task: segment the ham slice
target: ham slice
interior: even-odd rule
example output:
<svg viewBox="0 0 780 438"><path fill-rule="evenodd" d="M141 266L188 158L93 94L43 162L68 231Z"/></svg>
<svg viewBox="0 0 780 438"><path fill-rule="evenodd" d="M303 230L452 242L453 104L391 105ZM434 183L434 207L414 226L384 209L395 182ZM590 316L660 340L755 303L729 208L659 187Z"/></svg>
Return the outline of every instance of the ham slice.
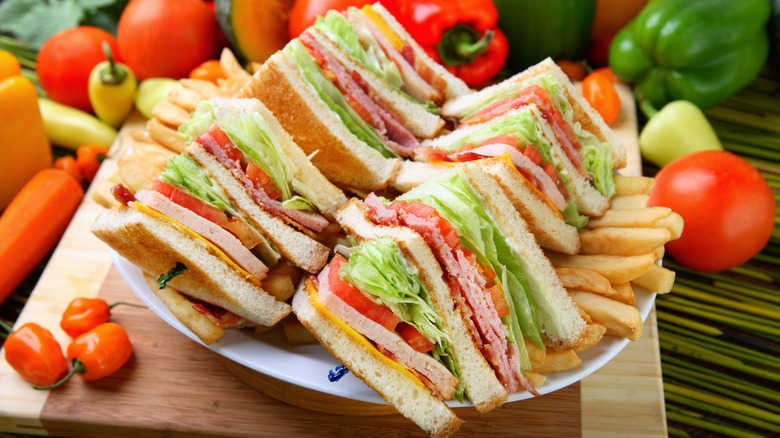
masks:
<svg viewBox="0 0 780 438"><path fill-rule="evenodd" d="M419 145L418 141L396 116L386 109L375 102L364 89L331 54L324 50L317 42L311 34L305 33L300 36L301 41L323 70L328 78L333 82L344 96L350 106L368 123L375 129L382 139L392 150L405 157L409 157Z"/></svg>
<svg viewBox="0 0 780 438"><path fill-rule="evenodd" d="M420 379L430 388L434 395L445 400L451 399L459 382L449 371L446 367L429 355L414 350L401 336L364 316L330 291L328 287L328 266L318 275L318 285L319 301L323 306L349 326L376 344L378 349L394 360L408 368L414 373L424 377Z"/></svg>
<svg viewBox="0 0 780 438"><path fill-rule="evenodd" d="M530 174L538 189L545 194L559 211L563 211L566 207L566 201L564 197L553 180L543 169L515 148L502 143L494 143L485 145L459 153L453 154L456 159L461 154L474 154L486 157L493 157L508 154L517 168L526 175Z"/></svg>
<svg viewBox="0 0 780 438"><path fill-rule="evenodd" d="M265 279L268 268L233 235L223 228L187 209L173 202L158 192L152 191L141 191L134 197L143 204L186 226L218 247L236 263L259 280Z"/></svg>
<svg viewBox="0 0 780 438"><path fill-rule="evenodd" d="M309 230L320 232L329 225L329 221L323 216L316 213L284 208L281 202L270 198L266 192L261 188L256 187L253 181L249 179L240 162L241 152L236 146L229 142L225 145L220 145L210 134L206 133L195 139L206 151L210 153L238 179L245 186L256 203L275 216L286 221L287 223L305 231Z"/></svg>

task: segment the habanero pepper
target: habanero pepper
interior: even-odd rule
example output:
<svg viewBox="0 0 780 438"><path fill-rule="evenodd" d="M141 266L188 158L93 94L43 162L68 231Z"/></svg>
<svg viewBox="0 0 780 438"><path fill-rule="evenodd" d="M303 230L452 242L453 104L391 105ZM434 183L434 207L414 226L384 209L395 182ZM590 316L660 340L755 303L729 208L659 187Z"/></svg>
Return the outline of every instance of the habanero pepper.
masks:
<svg viewBox="0 0 780 438"><path fill-rule="evenodd" d="M27 380L38 386L50 385L57 381L67 370L68 366L67 361L62 352L60 345L49 330L35 323L26 323L7 337L4 344L6 360L13 369Z"/></svg>
<svg viewBox="0 0 780 438"><path fill-rule="evenodd" d="M136 307L144 307L132 303L118 302L109 305L103 299L97 298L77 298L71 301L63 313L60 323L60 327L71 337L76 337L109 320L111 309L117 305L128 305Z"/></svg>
<svg viewBox="0 0 780 438"><path fill-rule="evenodd" d="M121 368L132 354L132 345L126 332L120 325L112 322L106 322L75 338L67 349L67 356L72 362L72 369L67 375L55 383L45 386L34 386L34 388L43 390L56 388L70 379L74 374L79 373L84 380L96 380L112 374Z"/></svg>
<svg viewBox="0 0 780 438"><path fill-rule="evenodd" d="M498 28L498 13L492 1L479 0L461 1L431 0L383 0L382 4L397 18L400 23L427 53L470 86L478 86L493 78L503 67L506 61L509 49L508 42L502 30Z"/></svg>

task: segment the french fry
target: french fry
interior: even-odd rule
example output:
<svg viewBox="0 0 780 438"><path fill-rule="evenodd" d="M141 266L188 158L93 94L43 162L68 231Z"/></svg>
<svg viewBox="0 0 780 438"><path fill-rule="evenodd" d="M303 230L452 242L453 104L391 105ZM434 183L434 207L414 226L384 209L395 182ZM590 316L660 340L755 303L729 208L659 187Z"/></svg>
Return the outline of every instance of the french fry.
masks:
<svg viewBox="0 0 780 438"><path fill-rule="evenodd" d="M189 112L193 112L201 101L206 100L205 96L190 89L182 87L174 87L169 91L168 100Z"/></svg>
<svg viewBox="0 0 780 438"><path fill-rule="evenodd" d="M633 341L637 339L641 336L643 326L640 313L637 308L611 299L587 292L571 292L570 295L577 305L587 312L595 323L601 324L606 327L606 334L616 336L625 337Z"/></svg>
<svg viewBox="0 0 780 438"><path fill-rule="evenodd" d="M145 143L139 143L134 145L131 153L120 156L117 160L117 164L119 179L132 191L136 193L142 190L146 190L151 189L153 181L162 171L165 167L167 162L174 154L170 151L158 145L154 145Z"/></svg>
<svg viewBox="0 0 780 438"><path fill-rule="evenodd" d="M173 128L177 128L190 120L190 113L181 107L167 100L164 100L157 103L152 109L152 115L157 118L160 122Z"/></svg>
<svg viewBox="0 0 780 438"><path fill-rule="evenodd" d="M669 216L665 218L658 221L655 225L655 227L667 229L670 233L670 240L674 240L679 239L683 231L684 226L684 222L682 217L676 212L672 212Z"/></svg>
<svg viewBox="0 0 780 438"><path fill-rule="evenodd" d="M579 313L581 318L585 321L587 325L593 324L593 322L589 315L581 308L579 307L577 307Z"/></svg>
<svg viewBox="0 0 780 438"><path fill-rule="evenodd" d="M631 195L647 195L651 190L655 182L654 178L649 177L616 175L614 178L616 186L616 196Z"/></svg>
<svg viewBox="0 0 780 438"><path fill-rule="evenodd" d="M622 283L613 285L616 294L610 297L612 299L631 306L635 306L635 298L632 286L629 282L625 282L627 283Z"/></svg>
<svg viewBox="0 0 780 438"><path fill-rule="evenodd" d="M317 340L298 320L294 315L290 315L282 321L282 325L286 339L289 345L302 345L317 342Z"/></svg>
<svg viewBox="0 0 780 438"><path fill-rule="evenodd" d="M524 340L530 361L533 363L540 364L545 362L546 352L545 348L540 347L525 337Z"/></svg>
<svg viewBox="0 0 780 438"><path fill-rule="evenodd" d="M272 267L268 273L268 275L285 275L291 278L292 284L297 284L300 279L302 274L301 270L293 265L289 262L285 260L280 260L277 264Z"/></svg>
<svg viewBox="0 0 780 438"><path fill-rule="evenodd" d="M547 353L545 361L540 364L532 363L532 368L533 372L543 374L561 371L577 367L582 363L581 359L571 350L564 351L552 351Z"/></svg>
<svg viewBox="0 0 780 438"><path fill-rule="evenodd" d="M210 99L222 97L226 97L213 82L205 80L185 78L178 80L184 88L194 91L206 99Z"/></svg>
<svg viewBox="0 0 780 438"><path fill-rule="evenodd" d="M267 332L272 330L277 327L278 327L278 324L273 326L258 325L254 327L253 328L253 334L255 335L259 335Z"/></svg>
<svg viewBox="0 0 780 438"><path fill-rule="evenodd" d="M168 286L162 289L159 288L159 283L151 276L144 274L144 278L150 288L160 299L176 318L180 321L196 335L204 344L209 345L217 341L225 335L225 330L212 322L204 315L194 309L191 302L176 290Z"/></svg>
<svg viewBox="0 0 780 438"><path fill-rule="evenodd" d="M656 260L660 260L663 259L665 252L665 247L663 246L656 248L655 254Z"/></svg>
<svg viewBox="0 0 780 438"><path fill-rule="evenodd" d="M604 227L639 228L643 228L654 227L658 221L669 216L672 212L671 208L663 207L644 207L642 208L631 208L616 210L607 210L603 216L599 218L591 218L587 223L585 227L590 229Z"/></svg>
<svg viewBox="0 0 780 438"><path fill-rule="evenodd" d="M538 373L534 372L526 372L525 375L534 385L534 387L539 387L546 381L546 377Z"/></svg>
<svg viewBox="0 0 780 438"><path fill-rule="evenodd" d="M554 267L581 268L590 269L599 273L608 279L612 284L623 283L630 281L646 272L650 265L655 262L655 253L632 256L600 255L566 255L558 253L548 252L544 252Z"/></svg>
<svg viewBox="0 0 780 438"><path fill-rule="evenodd" d="M650 266L647 272L631 281L632 283L654 292L661 294L665 294L670 292L675 280L675 272L662 267L656 264Z"/></svg>
<svg viewBox="0 0 780 438"><path fill-rule="evenodd" d="M155 118L153 118L147 121L147 132L150 138L154 140L158 144L173 152L180 153L186 148L186 144L181 138L176 130L162 123Z"/></svg>
<svg viewBox="0 0 780 438"><path fill-rule="evenodd" d="M240 64L230 49L225 48L221 53L220 58L220 63L226 75L230 79L235 79L239 81L243 81L242 84L247 82L252 77Z"/></svg>
<svg viewBox="0 0 780 438"><path fill-rule="evenodd" d="M579 354L583 352L596 345L603 337L607 330L605 325L593 323L587 325L586 335L585 336L579 345L572 350L576 353L574 354Z"/></svg>
<svg viewBox="0 0 780 438"><path fill-rule="evenodd" d="M604 227L591 230L581 230L580 235L581 245L580 254L603 254L608 255L631 256L654 253L657 248L664 245L670 238L670 232L664 228L626 228Z"/></svg>
<svg viewBox="0 0 780 438"><path fill-rule="evenodd" d="M632 209L643 208L647 207L649 200L649 195L640 194L638 195L618 195L614 196L611 200L611 204L610 209L613 210Z"/></svg>
<svg viewBox="0 0 780 438"><path fill-rule="evenodd" d="M294 294L295 290L294 285L290 277L291 276L280 274L275 274L271 275L268 275L261 283L264 290L280 301L287 301Z"/></svg>
<svg viewBox="0 0 780 438"><path fill-rule="evenodd" d="M599 295L609 296L615 293L611 286L610 282L604 276L593 270L581 268L555 268L563 286L567 289L575 289L601 294Z"/></svg>

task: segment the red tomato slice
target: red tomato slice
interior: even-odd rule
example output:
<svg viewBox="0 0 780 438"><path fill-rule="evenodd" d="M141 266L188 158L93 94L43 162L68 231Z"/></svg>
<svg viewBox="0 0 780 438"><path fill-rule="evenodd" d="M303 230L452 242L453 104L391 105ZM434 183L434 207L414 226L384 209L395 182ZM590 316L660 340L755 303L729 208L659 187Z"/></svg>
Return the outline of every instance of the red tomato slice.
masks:
<svg viewBox="0 0 780 438"><path fill-rule="evenodd" d="M338 273L342 265L348 261L342 256L337 254L333 259L330 265L328 276L329 287L330 291L364 316L376 322L391 331L394 331L401 319L385 307L374 302L353 285L343 280Z"/></svg>
<svg viewBox="0 0 780 438"><path fill-rule="evenodd" d="M480 143L477 147L492 144L505 144L513 147L517 147L517 135L507 134L488 139Z"/></svg>
<svg viewBox="0 0 780 438"><path fill-rule="evenodd" d="M499 317L503 317L509 314L510 310L502 286L497 284L488 289L488 290L496 308Z"/></svg>
<svg viewBox="0 0 780 438"><path fill-rule="evenodd" d="M207 134L211 136L219 147L221 148L229 159L236 161L240 161L243 155L240 149L233 144L225 132L216 124L214 124L208 129Z"/></svg>
<svg viewBox="0 0 780 438"><path fill-rule="evenodd" d="M228 219L225 213L184 191L178 188L168 184L156 178L151 189L158 192L173 202L214 223L223 227L228 223Z"/></svg>
<svg viewBox="0 0 780 438"><path fill-rule="evenodd" d="M424 336L413 326L401 321L396 328L396 330L402 338L406 340L414 350L422 353L426 353L434 348L436 346Z"/></svg>
<svg viewBox="0 0 780 438"><path fill-rule="evenodd" d="M457 249L460 245L460 241L457 232L447 220L439 215L439 213L432 207L419 202L394 202L389 206L397 211L415 215L422 219L429 220L436 225L449 247L453 250Z"/></svg>
<svg viewBox="0 0 780 438"><path fill-rule="evenodd" d="M534 145L528 144L523 151L523 154L527 157L537 165L540 165L542 161L541 153Z"/></svg>
<svg viewBox="0 0 780 438"><path fill-rule="evenodd" d="M544 169L545 173L547 173L553 181L558 189L564 197L565 200L568 200L570 196L566 188L561 179L557 169L555 168L553 164L548 162Z"/></svg>
<svg viewBox="0 0 780 438"><path fill-rule="evenodd" d="M246 173L249 179L254 182L255 186L264 190L271 199L278 199L281 195L281 191L275 184L271 177L261 168L250 161L247 166Z"/></svg>

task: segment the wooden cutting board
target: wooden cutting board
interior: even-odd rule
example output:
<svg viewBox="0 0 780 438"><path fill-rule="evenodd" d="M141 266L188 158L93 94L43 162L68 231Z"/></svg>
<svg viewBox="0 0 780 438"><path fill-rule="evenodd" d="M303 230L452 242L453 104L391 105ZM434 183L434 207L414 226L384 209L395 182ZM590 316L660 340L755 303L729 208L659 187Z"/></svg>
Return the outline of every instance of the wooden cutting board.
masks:
<svg viewBox="0 0 780 438"><path fill-rule="evenodd" d="M276 399L296 400L295 404L314 407L329 403L340 407L343 401L272 379L262 379L262 390L275 395L271 398L247 385L245 381L257 383L257 374L225 359L183 336L147 309L115 307L112 319L126 328L135 348L132 358L119 372L102 380L86 382L77 377L59 390L35 391L2 360L0 364L0 431L61 436L180 436L199 435L222 436L334 436L338 435L379 436L422 436L415 425L398 414L353 416L323 413L286 404ZM511 403L482 416L469 407L455 410L465 422L456 436L637 436L666 436L666 426L655 315L653 311L647 321L643 336L600 370L578 383L540 398ZM99 296L109 301L140 302L112 265L106 246L87 230L101 208L90 199L88 194L60 243L16 324L34 321L50 329L64 347L70 340L58 327L60 314L70 300L79 296ZM624 109L613 127L627 146L629 165L622 173L638 176L641 172L633 99L627 87L619 87ZM108 178L116 168L114 160L107 160L101 168L93 187ZM127 124L123 132L143 124L137 117ZM114 157L123 147L121 135L111 152Z"/></svg>

